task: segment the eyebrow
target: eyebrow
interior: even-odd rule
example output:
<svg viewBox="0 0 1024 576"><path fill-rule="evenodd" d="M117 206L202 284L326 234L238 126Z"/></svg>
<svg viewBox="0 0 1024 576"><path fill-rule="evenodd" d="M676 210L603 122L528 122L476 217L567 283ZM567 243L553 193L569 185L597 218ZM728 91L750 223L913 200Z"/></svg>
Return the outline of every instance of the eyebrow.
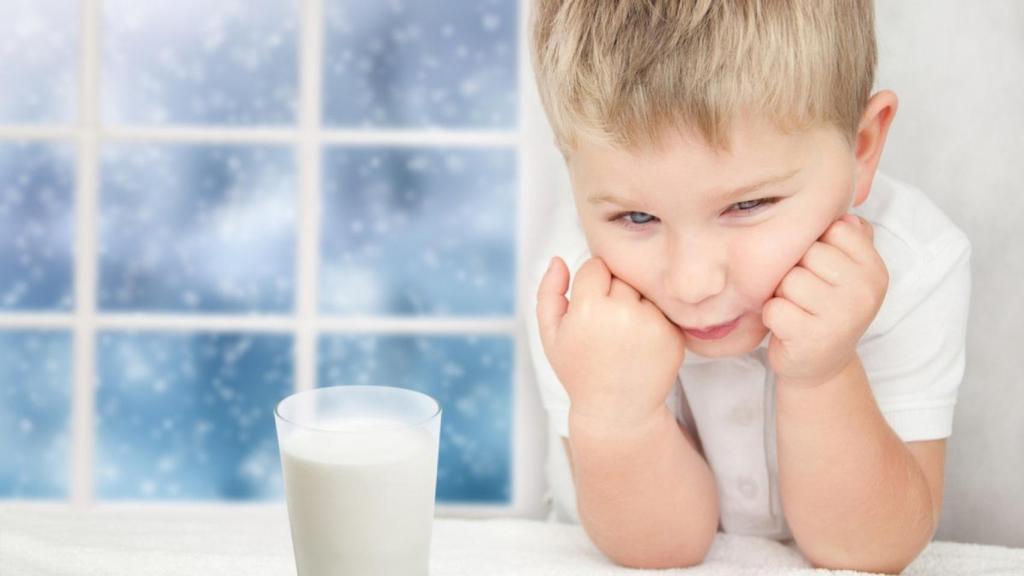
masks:
<svg viewBox="0 0 1024 576"><path fill-rule="evenodd" d="M734 199L763 188L783 182L791 178L801 171L799 169L795 169L790 172L770 177L757 182L741 186L718 195L718 201L725 203L730 202ZM608 203L626 206L631 202L631 199L617 196L611 193L605 192L598 192L592 196L588 196L587 201L592 204Z"/></svg>

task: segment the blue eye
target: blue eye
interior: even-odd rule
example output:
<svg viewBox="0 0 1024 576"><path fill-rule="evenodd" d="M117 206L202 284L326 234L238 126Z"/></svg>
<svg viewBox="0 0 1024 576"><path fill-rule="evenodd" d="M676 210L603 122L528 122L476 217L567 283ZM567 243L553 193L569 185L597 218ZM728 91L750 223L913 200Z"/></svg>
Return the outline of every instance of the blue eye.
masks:
<svg viewBox="0 0 1024 576"><path fill-rule="evenodd" d="M733 204L732 207L741 212L751 212L763 206L772 204L778 201L778 198L761 198L763 199L749 200Z"/></svg>
<svg viewBox="0 0 1024 576"><path fill-rule="evenodd" d="M635 230L646 229L648 224L657 220L655 216L642 212L635 211L620 213L610 218L610 221L631 230Z"/></svg>
<svg viewBox="0 0 1024 576"><path fill-rule="evenodd" d="M639 225L645 224L655 219L653 216L649 214L641 212L629 212L626 216L632 224Z"/></svg>

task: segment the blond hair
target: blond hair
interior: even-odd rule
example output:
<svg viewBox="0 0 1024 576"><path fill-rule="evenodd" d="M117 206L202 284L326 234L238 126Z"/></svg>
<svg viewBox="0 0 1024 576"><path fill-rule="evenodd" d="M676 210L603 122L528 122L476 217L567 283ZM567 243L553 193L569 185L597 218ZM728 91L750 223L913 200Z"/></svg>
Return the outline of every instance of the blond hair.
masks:
<svg viewBox="0 0 1024 576"><path fill-rule="evenodd" d="M540 96L560 150L572 150L581 136L628 149L661 144L667 128L695 130L710 147L728 151L731 122L746 112L772 122L780 131L793 132L824 124L837 128L851 145L873 85L877 57L872 0L536 0L531 26L531 54Z"/></svg>

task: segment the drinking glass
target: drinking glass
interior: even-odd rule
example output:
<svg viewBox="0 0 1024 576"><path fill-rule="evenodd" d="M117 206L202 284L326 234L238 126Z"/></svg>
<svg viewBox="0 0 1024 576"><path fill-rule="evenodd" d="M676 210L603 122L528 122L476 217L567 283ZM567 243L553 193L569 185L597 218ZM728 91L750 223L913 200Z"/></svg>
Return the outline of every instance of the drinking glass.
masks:
<svg viewBox="0 0 1024 576"><path fill-rule="evenodd" d="M391 386L330 386L296 393L281 400L274 411L295 558L298 576L351 575L404 576L427 575L435 501L439 436L442 411L436 399L422 393Z"/></svg>

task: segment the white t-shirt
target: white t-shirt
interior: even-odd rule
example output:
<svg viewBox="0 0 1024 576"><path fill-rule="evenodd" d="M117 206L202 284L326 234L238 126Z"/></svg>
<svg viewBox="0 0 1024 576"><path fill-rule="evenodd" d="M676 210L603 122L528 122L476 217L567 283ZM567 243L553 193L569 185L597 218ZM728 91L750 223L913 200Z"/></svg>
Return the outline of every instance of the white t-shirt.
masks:
<svg viewBox="0 0 1024 576"><path fill-rule="evenodd" d="M868 376L874 397L888 424L904 442L945 438L951 435L954 407L965 367L965 343L971 284L969 261L971 246L965 234L921 191L878 172L867 201L849 210L874 224L874 242L889 271L890 283L883 305L858 344L858 354ZM666 404L695 436L715 477L720 497L721 527L726 532L760 536L783 540L792 538L779 499L774 417L775 379L766 357L770 333L754 351L739 357L713 359L701 357L688 350ZM549 499L552 519L578 522L574 488L561 438L568 436L569 398L544 355L535 318L535 299L527 314L529 346L541 397L549 420L548 445ZM573 233L563 235L553 252L563 257L573 272L591 255L577 224ZM532 270L529 279L535 289L551 254L545 254Z"/></svg>

